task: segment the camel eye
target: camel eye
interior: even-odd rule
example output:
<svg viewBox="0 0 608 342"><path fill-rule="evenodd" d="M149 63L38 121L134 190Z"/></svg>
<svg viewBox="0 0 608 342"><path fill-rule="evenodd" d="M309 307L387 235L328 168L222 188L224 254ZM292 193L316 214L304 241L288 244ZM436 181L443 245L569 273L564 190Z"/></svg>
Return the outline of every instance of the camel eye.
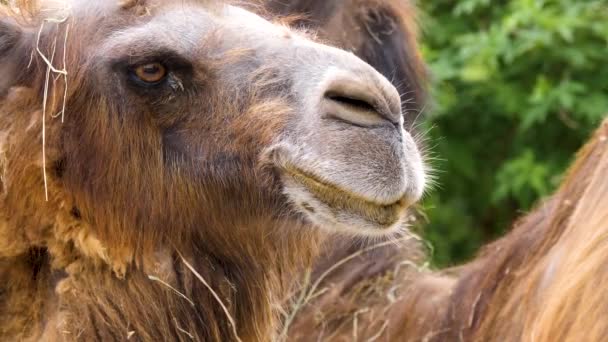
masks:
<svg viewBox="0 0 608 342"><path fill-rule="evenodd" d="M137 80L146 84L157 84L165 79L167 75L167 69L163 64L159 63L149 63L147 64L139 65L133 69L134 75L137 79Z"/></svg>

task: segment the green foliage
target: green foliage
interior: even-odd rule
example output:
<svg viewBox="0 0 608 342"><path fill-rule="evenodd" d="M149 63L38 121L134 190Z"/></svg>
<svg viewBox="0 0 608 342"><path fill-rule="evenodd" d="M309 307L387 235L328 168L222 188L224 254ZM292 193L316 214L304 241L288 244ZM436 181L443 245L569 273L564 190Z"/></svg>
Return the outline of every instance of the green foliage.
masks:
<svg viewBox="0 0 608 342"><path fill-rule="evenodd" d="M432 149L440 160L434 164L439 171L439 186L424 204L431 223L424 233L435 247L435 264L440 265L452 264L470 258L480 244L504 232L517 217L530 208L539 198L552 192L577 149L585 142L590 133L608 112L608 0L509 0L501 1L479 0L434 0L420 3L425 14L421 21L425 33L423 52L430 66L435 83L433 108L427 111L430 118L424 125L428 126Z"/></svg>

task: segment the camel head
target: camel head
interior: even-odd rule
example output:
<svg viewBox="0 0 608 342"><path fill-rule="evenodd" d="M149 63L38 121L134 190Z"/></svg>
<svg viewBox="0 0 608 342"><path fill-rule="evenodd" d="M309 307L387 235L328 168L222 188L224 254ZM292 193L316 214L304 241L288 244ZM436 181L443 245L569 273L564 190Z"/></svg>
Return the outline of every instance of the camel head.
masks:
<svg viewBox="0 0 608 342"><path fill-rule="evenodd" d="M318 42L310 35L267 20L245 8L208 1L73 1L64 2L50 1L3 9L0 18L0 69L5 76L0 83L0 117L3 140L2 157L3 220L35 225L52 225L58 211L68 211L72 219L86 223L101 240L120 239L139 241L156 236L192 238L193 232L211 239L228 239L231 227L242 227L257 221L289 222L357 235L388 235L405 226L405 211L421 197L425 184L425 166L412 136L405 130L400 95L387 79L353 54Z"/></svg>

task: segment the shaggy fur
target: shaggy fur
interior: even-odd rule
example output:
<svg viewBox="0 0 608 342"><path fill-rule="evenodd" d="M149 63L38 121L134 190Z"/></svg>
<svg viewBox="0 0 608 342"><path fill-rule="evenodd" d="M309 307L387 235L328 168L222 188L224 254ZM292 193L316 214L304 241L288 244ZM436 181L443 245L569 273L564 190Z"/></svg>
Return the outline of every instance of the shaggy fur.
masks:
<svg viewBox="0 0 608 342"><path fill-rule="evenodd" d="M275 76L276 66L261 65L257 74L233 75L251 86L237 98L230 90L214 86L214 71L250 58L249 51L234 48L204 60L204 73L191 75L192 84L173 79L171 85L175 91L189 91L195 85L209 85L204 97L177 100L168 93L154 94L154 101L147 100L145 91L134 96L121 92L116 79L97 76L102 65L91 56L104 50L109 59L121 53L142 52L155 41L133 43L122 50L94 45L124 23L145 24L158 9L144 1L123 1L123 12L108 16L103 1L83 10L85 17L68 17L61 8L39 12L35 2L25 1L17 6L0 8L0 154L0 340L127 340L269 341L281 334L282 304L291 295L299 270L310 268L325 235L290 209L275 171L261 155L261 149L270 145L286 125L285 120L294 110L289 94L281 93L285 80ZM411 18L404 16L404 27L394 28L400 37L411 39ZM220 47L224 42L220 32L205 38L205 48ZM190 148L204 146L197 160L190 159ZM418 54L407 55L407 65L419 66ZM192 117L191 108L206 119L204 123ZM183 139L184 132L195 132L188 141ZM208 2L208 10L214 10L215 2ZM348 247L350 238L339 238ZM373 43L366 53L378 48Z"/></svg>
<svg viewBox="0 0 608 342"><path fill-rule="evenodd" d="M330 269L316 288L314 299L302 304L289 333L293 340L310 341L324 340L339 341L368 340L397 341L604 341L608 331L608 297L603 289L607 276L605 264L608 259L608 200L608 119L583 149L557 192L516 223L512 231L501 239L485 247L480 255L469 264L439 272L429 272L412 257L412 249L401 251L393 246L382 246L383 259L364 254L344 264L338 263L345 255L331 255L314 273L321 274Z"/></svg>

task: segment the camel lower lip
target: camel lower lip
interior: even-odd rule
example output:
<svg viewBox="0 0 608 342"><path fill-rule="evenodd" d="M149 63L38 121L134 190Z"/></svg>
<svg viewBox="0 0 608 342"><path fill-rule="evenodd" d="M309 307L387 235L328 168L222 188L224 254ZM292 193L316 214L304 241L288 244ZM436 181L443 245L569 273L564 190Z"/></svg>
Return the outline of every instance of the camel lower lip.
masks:
<svg viewBox="0 0 608 342"><path fill-rule="evenodd" d="M405 197L391 204L379 204L363 198L359 195L346 191L332 184L323 181L314 175L293 166L288 166L286 170L293 180L308 190L316 199L329 207L335 214L342 213L348 213L362 218L380 227L387 228L391 226L399 220L403 211L407 207Z"/></svg>

